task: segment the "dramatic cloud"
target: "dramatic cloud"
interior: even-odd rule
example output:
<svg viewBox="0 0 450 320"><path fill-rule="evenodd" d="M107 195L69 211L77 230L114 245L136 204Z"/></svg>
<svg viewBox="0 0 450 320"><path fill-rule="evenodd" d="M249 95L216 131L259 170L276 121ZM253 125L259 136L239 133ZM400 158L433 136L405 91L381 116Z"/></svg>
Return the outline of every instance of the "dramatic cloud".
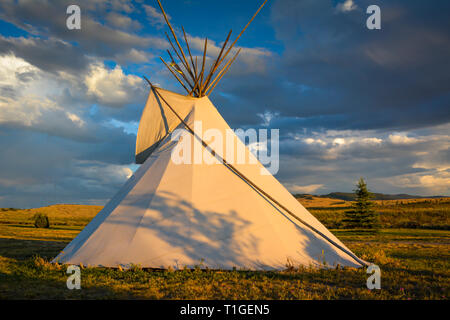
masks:
<svg viewBox="0 0 450 320"><path fill-rule="evenodd" d="M54 73L65 70L72 73L83 71L89 63L89 59L80 49L65 41L55 38L44 39L35 37L4 37L0 35L0 54L7 54L14 53L15 56L22 58L38 68Z"/></svg>
<svg viewBox="0 0 450 320"><path fill-rule="evenodd" d="M364 10L347 10L346 14L337 14L330 1L304 1L286 0L276 2L273 7L272 17L278 38L285 44L286 49L282 58L280 72L285 78L299 89L295 95L297 106L283 102L273 106L284 114L301 116L308 111L324 116L322 122L325 127L335 126L359 129L371 128L408 129L444 123L450 121L450 113L446 112L449 100L450 66L447 62L450 51L450 39L447 32L450 24L444 16L450 9L449 3L442 3L438 6L427 5L419 1L391 1L380 4L383 18L381 30L368 30L364 24L368 16ZM364 8L373 3L369 1L359 1L359 7ZM339 114L343 121L337 122L332 118ZM352 8L348 5L353 2L345 1L342 8Z"/></svg>
<svg viewBox="0 0 450 320"><path fill-rule="evenodd" d="M431 172L431 174L409 174L385 179L394 186L404 189L405 188L419 192L428 192L432 194L448 194L449 190L450 180L450 172Z"/></svg>
<svg viewBox="0 0 450 320"><path fill-rule="evenodd" d="M137 50L133 48L128 51L128 52L117 54L114 58L114 60L118 62L119 64L136 63L144 63L148 62L151 57L153 57L153 55L147 52L141 50Z"/></svg>
<svg viewBox="0 0 450 320"><path fill-rule="evenodd" d="M4 206L31 206L64 201L75 202L103 203L126 179L130 172L135 138L134 134L126 133L123 128L106 123L96 123L95 114L91 116L90 98L93 94L100 105L117 107L119 102L128 103L135 98L122 93L123 87L140 80L134 76L130 77L124 75L120 67L111 70L94 63L89 69L95 72L86 74L90 87L85 86L80 79L67 75L58 76L48 73L13 55L0 56L0 147L3 151L0 157L0 192ZM124 90L128 93L141 94L138 85L132 90ZM114 89L114 102L101 95L111 95L110 89ZM111 88L107 85L111 78L118 82ZM98 107L102 110L110 107ZM73 96L79 96L76 100Z"/></svg>
<svg viewBox="0 0 450 320"><path fill-rule="evenodd" d="M380 191L388 189L392 192L429 195L438 194L448 194L450 190L450 184L446 183L450 172L450 137L446 134L427 134L419 131L410 131L409 136L404 133L395 133L389 134L381 131L327 130L329 131L300 134L286 138L282 141L280 147L282 155L278 177L283 180L292 192L300 192L302 186L308 186L320 185L320 194L340 190L339 184L353 185L361 175L369 179L371 188ZM301 181L300 189L296 186ZM450 126L446 125L448 131ZM299 175L302 179L298 180Z"/></svg>
<svg viewBox="0 0 450 320"><path fill-rule="evenodd" d="M106 16L106 20L113 23L109 26L95 19L104 12L105 16L108 10L122 10L127 13L133 12L133 7L128 2L114 1L110 3L106 1L93 2L89 1L80 1L79 6L84 9L81 21L81 30L69 30L66 26L66 7L73 3L69 1L21 1L5 0L0 3L0 18L5 20L34 35L43 35L47 37L60 39L67 42L75 42L84 55L97 55L106 58L111 58L116 55L126 53L132 48L138 49L151 48L164 49L169 45L165 40L159 37L148 35L142 36L116 28L118 23L124 24L127 19L119 21L119 12L109 12L110 16Z"/></svg>
<svg viewBox="0 0 450 320"><path fill-rule="evenodd" d="M140 85L143 79L133 75L125 75L118 64L113 70L109 70L102 64L95 64L91 65L90 69L84 80L87 90L88 96L93 97L95 101L103 105L116 106L120 107L124 105L135 101L136 97L143 98L143 89Z"/></svg>
<svg viewBox="0 0 450 320"><path fill-rule="evenodd" d="M17 57L10 55L6 56L0 56L1 76L0 85L0 89L3 94L0 100L0 124L45 132L62 136L71 137L75 139L87 139L86 133L84 129L85 123L76 113L77 111L65 106L60 105L53 95L60 89L62 89L61 83L58 83L57 79L46 77L46 74L36 67Z"/></svg>
<svg viewBox="0 0 450 320"><path fill-rule="evenodd" d="M240 47L240 56L210 98L233 128L255 128L280 129L280 170L276 177L294 193L325 193L335 191L350 191L360 176L367 177L371 190L386 193L437 194L450 195L450 112L450 70L449 3L430 4L421 0L378 2L366 0L276 0L266 6L241 39L229 57ZM148 75L152 82L170 90L181 92L180 87L157 58L170 46L164 37L165 21L158 8L143 2L126 0L30 1L2 0L0 4L0 139L0 207L26 207L59 203L89 203L104 204L137 167L133 162L135 135L148 90L142 75ZM181 40L181 23L186 27L193 54L200 60L203 52L204 37L208 35L207 71L219 52L229 28L215 21L219 14L233 25L232 41L237 34L234 25L243 26L255 8L251 2L232 1L228 7L240 9L228 11L220 4L201 5L189 3L166 4ZM66 6L77 3L82 11L81 30L68 30L66 26ZM372 4L380 6L382 13L381 30L368 30L366 8ZM201 19L189 19L193 11Z"/></svg>

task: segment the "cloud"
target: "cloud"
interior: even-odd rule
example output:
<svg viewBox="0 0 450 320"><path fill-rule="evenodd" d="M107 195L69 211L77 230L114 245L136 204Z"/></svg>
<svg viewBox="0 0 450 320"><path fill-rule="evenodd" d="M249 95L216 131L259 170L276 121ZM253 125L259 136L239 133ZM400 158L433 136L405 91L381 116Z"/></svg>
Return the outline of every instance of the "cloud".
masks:
<svg viewBox="0 0 450 320"><path fill-rule="evenodd" d="M378 145L382 143L383 141L382 139L378 138L364 138L363 137L362 142L369 145Z"/></svg>
<svg viewBox="0 0 450 320"><path fill-rule="evenodd" d="M28 207L56 203L89 203L102 204L116 192L136 167L132 165L136 136L127 124L138 121L147 91L140 78L123 69L134 63L148 63L152 56L148 49L157 50L164 48L168 44L163 39L145 33L139 36L129 30L139 30L139 25L125 16L136 9L129 1L87 1L80 3L82 10L82 32L69 32L65 25L65 8L69 1L4 1L0 2L0 18L23 30L18 37L8 35L8 29L2 31L0 37L0 147L3 151L0 155L0 195L0 206ZM110 61L102 63L106 59L115 60L113 65ZM104 21L96 17L105 17Z"/></svg>
<svg viewBox="0 0 450 320"><path fill-rule="evenodd" d="M63 88L63 84L24 60L11 55L0 56L0 65L2 80L0 80L0 91L4 93L6 90L9 94L3 94L0 98L0 125L20 127L30 130L36 130L67 137L71 137L75 139L88 139L89 134L84 130L79 129L85 126L85 122L79 116L76 109L71 110L67 106L63 106L56 101L51 97L54 93Z"/></svg>
<svg viewBox="0 0 450 320"><path fill-rule="evenodd" d="M129 17L115 12L111 12L107 14L106 19L111 26L123 29L139 29L143 26L138 22L139 21L133 20Z"/></svg>
<svg viewBox="0 0 450 320"><path fill-rule="evenodd" d="M93 64L84 79L84 82L87 88L87 94L95 99L98 103L106 105L119 107L134 101L137 96L142 97L143 96L142 79L134 75L125 75L121 67L118 65L112 70L107 69L103 64Z"/></svg>
<svg viewBox="0 0 450 320"><path fill-rule="evenodd" d="M141 79L135 76L125 75L119 65L112 69L108 69L102 64L95 63L90 66L90 72L79 78L74 78L69 75L55 75L48 73L13 55L0 56L0 91L2 95L0 99L0 128L17 128L34 132L38 132L76 141L90 143L111 137L111 133L106 131L117 130L117 127L105 126L98 126L107 120L112 121L116 117L126 119L125 115L131 117L132 121L138 121L142 106L137 103L145 100L146 90L140 85ZM111 113L105 112L104 109L111 109L110 106L121 110ZM92 103L97 103L97 113L91 113ZM88 86L84 84L84 80L88 81Z"/></svg>
<svg viewBox="0 0 450 320"><path fill-rule="evenodd" d="M450 195L450 186L447 182L450 166L450 138L445 130L449 125L441 128L411 131L406 134L387 133L383 131L365 130L328 130L285 136L280 142L280 170L277 175L288 187L297 185L301 176L302 186L323 185L318 191L323 194L335 191L351 191L358 178L363 175L368 181L370 189L375 192L392 193L406 193L424 195L443 194ZM335 144L336 139L341 139L346 143ZM394 135L394 143L391 140Z"/></svg>
<svg viewBox="0 0 450 320"><path fill-rule="evenodd" d="M24 60L17 58L14 55L10 54L9 55L1 56L0 59L0 86L5 87L15 87L22 84L24 82L26 83L36 77L36 75L39 70L35 67Z"/></svg>
<svg viewBox="0 0 450 320"><path fill-rule="evenodd" d="M47 39L43 39L35 37L5 37L0 34L0 54L6 55L12 53L16 56L21 58L33 65L41 69L54 73L61 71L68 71L73 73L82 72L90 61L80 49L65 41L51 37Z"/></svg>
<svg viewBox="0 0 450 320"><path fill-rule="evenodd" d="M320 139L309 138L305 138L307 139L304 139L305 143L309 145L316 144L318 144L322 146L326 146L327 144L327 143Z"/></svg>
<svg viewBox="0 0 450 320"><path fill-rule="evenodd" d="M222 64L222 68L226 63L226 62L234 56L239 49L241 50L239 55L228 73L228 77L232 78L248 74L264 74L267 70L268 60L273 57L273 53L269 50L264 48L254 48L244 47L236 45L227 55L227 59ZM202 59L204 50L205 38L193 36L187 33L187 38L192 51L197 51L198 55L198 59ZM208 39L207 50L207 54L210 61L207 61L207 65L215 61L221 50L223 43L217 45L215 41ZM234 40L231 38L230 42Z"/></svg>
<svg viewBox="0 0 450 320"><path fill-rule="evenodd" d="M311 185L303 186L295 185L287 186L291 193L305 193L310 194L315 192L323 186L322 184L315 184Z"/></svg>
<svg viewBox="0 0 450 320"><path fill-rule="evenodd" d="M358 8L356 4L355 4L353 0L344 0L346 1L337 4L336 8L338 12L347 12L355 10Z"/></svg>
<svg viewBox="0 0 450 320"><path fill-rule="evenodd" d="M387 179L388 182L397 187L410 189L420 194L437 195L448 195L450 190L450 172L445 171L443 172L435 172L432 174L422 174L424 173L402 175Z"/></svg>
<svg viewBox="0 0 450 320"><path fill-rule="evenodd" d="M0 147L3 151L0 155L0 195L0 206L28 207L58 203L85 203L102 204L115 193L130 174L134 151L135 135L126 132L122 127L102 124L108 117L102 117L102 121L98 121L95 113L91 114L87 94L87 89L80 80L67 75L62 76L48 73L13 55L0 56L0 89L2 93L0 100ZM131 84L129 78L120 71L118 81L123 85ZM101 79L95 88L105 93L105 88ZM119 67L105 73L118 72ZM123 107L125 113L130 113L130 109ZM97 110L111 109L99 106ZM9 95L5 95L6 87Z"/></svg>
<svg viewBox="0 0 450 320"><path fill-rule="evenodd" d="M388 139L389 139L390 142L394 144L412 144L416 143L420 141L419 139L406 136L407 135L390 134Z"/></svg>
<svg viewBox="0 0 450 320"><path fill-rule="evenodd" d="M29 207L46 206L52 204L63 203L86 204L104 205L106 199L112 197L131 175L132 171L129 166L104 163L96 161L83 161L68 159L62 163L55 161L49 157L45 159L36 159L27 167L21 163L15 166L11 166L5 163L0 155L0 162L8 168L15 169L19 167L24 170L15 177L3 177L5 173L0 173L0 192L2 196L0 200L0 207L18 207L25 208Z"/></svg>
<svg viewBox="0 0 450 320"><path fill-rule="evenodd" d="M335 138L333 141L333 145L345 145L346 143L345 139L343 138Z"/></svg>
<svg viewBox="0 0 450 320"><path fill-rule="evenodd" d="M444 16L450 8L448 2L442 7L431 6L419 1L404 2L395 0L383 4L383 17L387 16L382 29L372 33L364 26L367 15L364 10L352 10L342 14L336 14L333 2L325 0L308 1L280 0L272 5L272 21L278 40L284 44L284 50L276 67L278 78L284 80L277 83L270 78L251 81L250 86L272 86L281 97L288 93L290 97L266 106L271 110L278 110L282 115L301 117L308 113L320 117L319 122L326 129L376 129L407 130L450 122L450 113L445 112L449 103L450 66L446 61L450 53L450 41L445 31L449 26ZM353 8L354 2L341 2L343 9ZM360 1L357 6L364 8L373 3L369 1ZM256 98L262 105L268 99L264 95Z"/></svg>
<svg viewBox="0 0 450 320"><path fill-rule="evenodd" d="M128 165L104 164L106 163L91 161L78 161L73 165L75 165L77 173L75 177L82 181L87 181L86 184L92 184L95 186L101 186L107 183L112 183L118 185L125 183L126 180L130 178L133 172Z"/></svg>
<svg viewBox="0 0 450 320"><path fill-rule="evenodd" d="M153 6L144 4L143 7L147 16L148 21L154 26L158 28L162 28L166 23L163 14ZM168 14L168 18L170 21L170 17Z"/></svg>
<svg viewBox="0 0 450 320"><path fill-rule="evenodd" d="M394 0L384 3L382 29L375 32L367 30L365 9L371 1L277 0L271 7L271 21L256 20L241 41L241 55L210 98L232 127L280 129L280 170L276 177L293 192L324 193L335 191L351 191L360 175L366 177L372 191L389 193L450 194L448 180L450 152L449 130L450 70L447 61L450 54L450 42L446 32L450 26L446 14L450 9L450 4L443 3L438 7L416 0L405 2ZM0 2L0 18L13 24L1 31L0 42L0 206L33 206L61 202L102 204L115 193L132 171L136 129L148 89L138 75L149 74L153 82L172 90L179 89L163 66L152 59L169 45L160 35L164 21L159 11L140 2L116 0L77 1L82 9L82 31L68 31L65 25L65 8L71 1L21 1L5 0ZM194 32L188 35L194 55L201 57L205 38ZM208 39L207 67L216 57L223 43ZM217 31L210 29L207 34L215 36Z"/></svg>
<svg viewBox="0 0 450 320"><path fill-rule="evenodd" d="M80 117L75 114L68 112L66 112L66 115L68 119L69 119L75 124L79 127L83 127L85 125L85 121L81 119L80 118Z"/></svg>
<svg viewBox="0 0 450 320"><path fill-rule="evenodd" d="M108 26L95 19L99 16L106 15L106 8L128 12L133 11L133 7L129 2L115 1L111 3L104 1L96 2L84 1L79 4L83 11L81 30L77 31L68 30L66 26L66 15L61 13L66 11L67 6L72 3L68 1L23 1L16 3L15 1L5 0L0 3L0 18L13 24L30 33L41 37L63 39L67 42L76 43L81 55L95 55L107 58L111 58L118 54L126 52L131 48L140 49L165 49L168 45L167 41L159 37L148 35L142 36L126 31L117 28L117 25ZM109 22L125 24L127 19L120 19L120 13L114 12L110 13Z"/></svg>

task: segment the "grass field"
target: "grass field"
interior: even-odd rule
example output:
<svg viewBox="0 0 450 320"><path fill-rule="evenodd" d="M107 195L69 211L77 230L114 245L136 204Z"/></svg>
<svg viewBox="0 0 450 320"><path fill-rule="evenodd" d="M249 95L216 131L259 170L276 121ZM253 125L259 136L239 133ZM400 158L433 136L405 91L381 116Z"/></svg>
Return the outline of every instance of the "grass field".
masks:
<svg viewBox="0 0 450 320"><path fill-rule="evenodd" d="M382 200L374 201L375 205L374 210L380 214L380 223L383 228L410 228L433 229L450 230L450 198L442 198L438 199L418 199L396 200ZM342 222L345 211L350 209L351 202L347 201L309 196L305 196L297 199L326 226L333 229L340 229L345 227Z"/></svg>
<svg viewBox="0 0 450 320"><path fill-rule="evenodd" d="M312 199L299 199L352 250L360 257L381 266L381 290L368 290L366 286L367 275L364 269L319 270L308 268L291 268L278 272L188 270L175 271L143 270L138 267L126 270L99 268L82 268L82 290L68 290L66 286L66 266L49 263L101 208L93 206L59 205L42 208L24 210L16 209L0 209L0 299L137 299L336 299L449 299L450 289L450 233L449 229L450 211L450 199L428 200L382 201L377 204L384 228L377 234L341 229L339 222L350 203L333 199L321 199L316 201ZM49 215L51 227L47 229L35 229L31 218L37 211Z"/></svg>

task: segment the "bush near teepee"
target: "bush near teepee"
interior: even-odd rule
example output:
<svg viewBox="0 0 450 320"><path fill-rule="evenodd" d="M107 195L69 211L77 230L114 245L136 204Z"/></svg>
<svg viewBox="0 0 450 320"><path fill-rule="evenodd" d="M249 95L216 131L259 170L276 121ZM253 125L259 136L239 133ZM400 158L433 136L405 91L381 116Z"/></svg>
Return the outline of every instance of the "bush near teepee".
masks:
<svg viewBox="0 0 450 320"><path fill-rule="evenodd" d="M33 216L34 222L34 226L37 228L49 228L50 225L49 220L47 215L41 213L37 213Z"/></svg>
<svg viewBox="0 0 450 320"><path fill-rule="evenodd" d="M373 208L375 204L369 200L373 197L367 188L367 184L361 176L356 186L355 193L355 200L352 206L351 210L345 212L345 218L342 220L346 228L353 229L357 228L360 229L370 229L375 230L379 229L380 225L379 220L379 214L375 212Z"/></svg>

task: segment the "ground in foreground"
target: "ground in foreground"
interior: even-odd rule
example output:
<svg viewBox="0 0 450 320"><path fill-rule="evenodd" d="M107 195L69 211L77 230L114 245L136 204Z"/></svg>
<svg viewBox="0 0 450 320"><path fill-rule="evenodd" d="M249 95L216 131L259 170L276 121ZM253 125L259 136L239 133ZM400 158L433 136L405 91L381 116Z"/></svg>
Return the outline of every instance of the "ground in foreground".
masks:
<svg viewBox="0 0 450 320"><path fill-rule="evenodd" d="M125 271L116 269L94 268L81 269L82 290L68 290L66 286L66 266L50 264L49 260L58 254L70 240L74 238L98 208L78 207L76 211L80 212L81 220L77 219L79 215L67 213L67 208L58 208L48 212L60 220L49 229L35 229L21 211L10 212L0 217L0 299L125 299L129 298L158 299L448 299L450 292L450 231L444 230L406 229L384 229L378 234L345 230L331 230L360 257L381 266L381 290L368 290L366 286L367 275L363 269L318 270L306 268L293 268L280 272L224 271L200 270L165 271L143 270L138 267Z"/></svg>

